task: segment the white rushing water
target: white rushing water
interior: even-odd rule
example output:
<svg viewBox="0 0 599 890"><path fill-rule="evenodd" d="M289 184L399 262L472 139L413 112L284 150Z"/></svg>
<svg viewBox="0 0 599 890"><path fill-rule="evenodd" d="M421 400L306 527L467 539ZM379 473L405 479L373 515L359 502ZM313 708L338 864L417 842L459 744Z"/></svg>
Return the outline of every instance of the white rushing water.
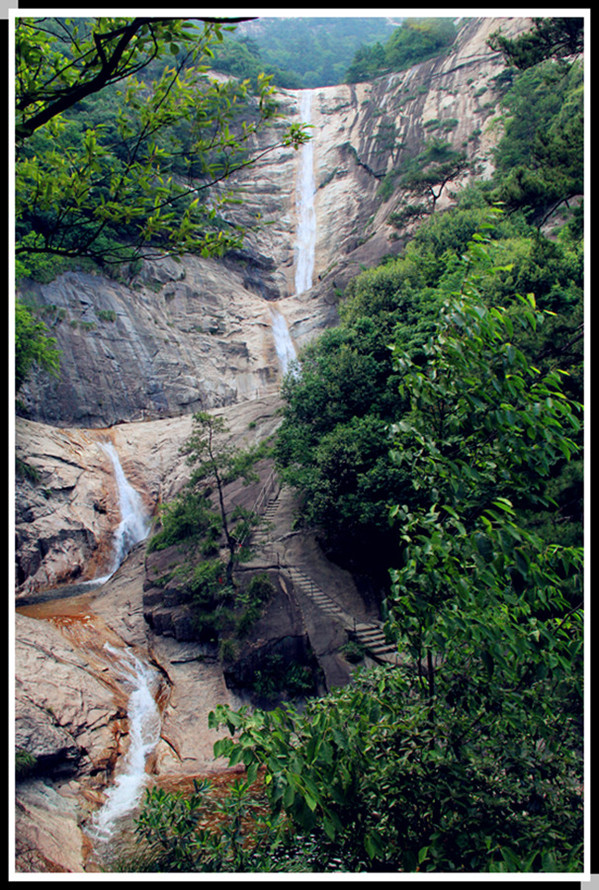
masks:
<svg viewBox="0 0 599 890"><path fill-rule="evenodd" d="M121 520L114 536L114 550L113 563L109 574L98 580L103 581L110 577L118 568L131 549L138 543L146 538L150 529L150 519L139 493L131 486L124 473L117 451L111 442L99 443L112 461L117 485Z"/></svg>
<svg viewBox="0 0 599 890"><path fill-rule="evenodd" d="M314 267L314 257L316 237L316 219L314 203L315 188L313 142L312 138L299 149L299 166L296 189L297 232L296 237L296 249L295 293L300 294L311 287ZM310 124L312 93L309 89L301 92L300 105L300 116L302 123Z"/></svg>
<svg viewBox="0 0 599 890"><path fill-rule="evenodd" d="M297 358L296 350L290 335L287 323L283 315L271 306L270 308L271 316L271 323L278 360L282 374L285 375Z"/></svg>
<svg viewBox="0 0 599 890"><path fill-rule="evenodd" d="M147 782L146 761L159 741L161 723L159 710L155 697L159 682L157 673L129 649L116 648L107 643L104 647L109 655L123 687L129 692L128 708L129 738L129 747L114 783L109 790L103 806L94 814L89 831L90 836L100 842L110 840L118 828L120 820L131 813L139 802Z"/></svg>
<svg viewBox="0 0 599 890"><path fill-rule="evenodd" d="M295 295L300 294L312 287L315 255L316 231L316 219L314 202L315 188L313 142L310 140L299 149L299 160L296 185L296 206L297 224L295 248ZM297 355L285 318L278 310L271 307L271 325L280 367L283 375L291 371L298 375ZM311 120L312 91L304 90L300 94L299 111L301 122L309 124Z"/></svg>

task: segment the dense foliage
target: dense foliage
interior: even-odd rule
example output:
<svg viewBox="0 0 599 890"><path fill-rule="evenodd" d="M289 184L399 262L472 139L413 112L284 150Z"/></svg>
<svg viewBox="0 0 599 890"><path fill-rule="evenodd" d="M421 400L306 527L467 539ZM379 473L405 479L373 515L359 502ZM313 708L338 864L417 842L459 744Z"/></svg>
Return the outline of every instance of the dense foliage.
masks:
<svg viewBox="0 0 599 890"><path fill-rule="evenodd" d="M48 329L44 322L35 318L29 309L18 299L15 304L15 392L17 393L27 378L34 365L42 368L51 373L56 373L59 365L59 354L55 347L55 339L50 336Z"/></svg>
<svg viewBox="0 0 599 890"><path fill-rule="evenodd" d="M497 196L509 208L522 208L527 218L539 223L560 204L566 204L574 197L583 193L584 150L583 103L583 72L581 64L574 64L564 71L552 61L546 61L525 71L515 78L502 103L506 112L505 133L496 155L498 188Z"/></svg>
<svg viewBox="0 0 599 890"><path fill-rule="evenodd" d="M390 71L402 71L418 63L438 55L452 45L457 33L457 29L452 18L422 18L420 19L407 19L395 30L383 45L378 41L372 45L364 45L358 49L346 73L345 79L349 84L370 79Z"/></svg>
<svg viewBox="0 0 599 890"><path fill-rule="evenodd" d="M17 138L16 191L17 255L21 274L36 273L38 257L89 258L102 265L120 264L144 257L195 251L215 255L240 242L241 231L226 224L218 207L227 196L210 189L254 159L248 148L258 131L278 115L268 78L258 77L256 96L250 97L245 82L219 82L208 76L214 45L223 40L222 25L175 19L18 19L16 26L16 82ZM299 127L293 127L261 146L264 154L283 141L297 146L305 138Z"/></svg>
<svg viewBox="0 0 599 890"><path fill-rule="evenodd" d="M492 48L502 52L507 63L521 70L532 67L549 58L556 59L567 64L570 59L582 53L584 48L584 19L571 16L569 17L556 17L534 18L532 29L514 39L508 39L499 31L492 35L489 42Z"/></svg>
<svg viewBox="0 0 599 890"><path fill-rule="evenodd" d="M254 22L242 23L231 41L217 51L214 63L219 70L227 70L238 76L251 77L259 61L260 69L273 76L273 83L282 88L312 88L331 85L343 82L347 68L359 46L387 39L397 26L386 17L325 17L279 18L263 17ZM228 66L234 64L238 66L244 65L248 67L220 67L224 64Z"/></svg>

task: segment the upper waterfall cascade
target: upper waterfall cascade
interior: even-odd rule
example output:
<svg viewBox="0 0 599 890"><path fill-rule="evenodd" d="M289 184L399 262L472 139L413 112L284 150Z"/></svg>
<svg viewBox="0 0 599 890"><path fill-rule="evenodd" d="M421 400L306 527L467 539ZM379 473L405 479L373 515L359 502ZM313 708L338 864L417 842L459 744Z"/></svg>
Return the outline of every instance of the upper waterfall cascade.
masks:
<svg viewBox="0 0 599 890"><path fill-rule="evenodd" d="M309 139L301 148L296 189L296 206L297 216L295 293L300 294L311 287L314 268L314 256L316 236L316 219L314 203L315 186L314 169L314 155L313 140ZM300 102L300 113L301 123L310 124L311 120L312 90L304 90L301 95Z"/></svg>
<svg viewBox="0 0 599 890"><path fill-rule="evenodd" d="M311 288L313 279L316 235L316 219L314 203L315 185L313 140L311 139L300 148L295 197L297 220L295 251L295 295L300 294ZM279 311L271 307L271 324L279 363L282 373L286 374L297 359L297 355L286 320ZM309 125L311 121L312 90L303 90L298 104L301 122Z"/></svg>

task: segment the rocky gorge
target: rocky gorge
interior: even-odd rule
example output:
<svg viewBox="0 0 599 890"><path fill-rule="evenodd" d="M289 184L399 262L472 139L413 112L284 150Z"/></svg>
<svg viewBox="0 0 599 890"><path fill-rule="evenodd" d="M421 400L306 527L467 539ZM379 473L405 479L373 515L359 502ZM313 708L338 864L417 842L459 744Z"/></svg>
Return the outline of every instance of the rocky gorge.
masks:
<svg viewBox="0 0 599 890"><path fill-rule="evenodd" d="M261 462L255 483L227 487L228 503L258 508L267 523L255 534L254 553L243 571L267 573L275 592L233 659L224 663L214 647L197 639L190 624L190 606L167 574L178 556L173 548L148 554L143 540L135 540L115 568L115 537L125 516L117 469L105 447L109 443L149 525L159 521L159 509L180 491L190 472L179 450L191 433L193 412L206 410L225 419L230 440L240 447L259 444L275 434L280 420L280 384L289 359L318 333L336 323L339 294L354 274L401 250L410 234L410 225L399 231L389 217L411 197L399 188L381 189L403 152L416 155L435 126L476 165L444 189L435 207L441 211L470 176L488 176L501 127L496 80L504 69L503 59L486 45L493 30L514 35L528 26L529 19L465 18L451 53L368 83L279 92L284 116L311 123L309 176L302 175L302 153L279 147L233 182L245 201L231 212L249 229L242 249L215 260L193 256L147 261L135 275L109 278L89 271L71 271L46 284L24 281L20 296L42 311L62 354L58 380L37 373L20 392L21 407L14 423L15 454L21 468L15 481L15 745L35 764L15 787L15 844L17 872L81 872L101 869L103 836L97 823L121 777L133 774L126 758L136 749L132 703L144 695L157 705L136 781L174 786L196 775L223 775L225 765L213 759L214 732L208 728L208 713L218 704L252 702L245 681L268 656L312 666L316 693L350 682L352 665L342 653L348 638L359 636L371 661L391 659L380 633L378 609L351 575L329 561L310 532L295 527L295 497L278 485L271 460ZM308 271L296 276L309 251Z"/></svg>

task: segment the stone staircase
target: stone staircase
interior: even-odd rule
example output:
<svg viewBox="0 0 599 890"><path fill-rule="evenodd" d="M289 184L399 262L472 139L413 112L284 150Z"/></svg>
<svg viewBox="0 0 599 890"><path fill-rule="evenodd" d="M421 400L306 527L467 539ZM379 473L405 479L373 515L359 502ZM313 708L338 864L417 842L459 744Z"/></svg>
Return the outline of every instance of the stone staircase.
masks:
<svg viewBox="0 0 599 890"><path fill-rule="evenodd" d="M328 594L324 591L308 576L299 568L292 566L287 566L285 571L295 587L307 596L323 612L342 625L347 632L349 637L359 643L374 660L386 663L399 664L399 657L396 646L387 642L382 622L375 621L363 622L359 621L352 615L347 612Z"/></svg>
<svg viewBox="0 0 599 890"><path fill-rule="evenodd" d="M382 622L372 622L368 623L356 623L354 629L350 631L350 638L354 639L361 644L371 657L378 661L393 664L399 664L401 660L396 645L388 642L385 635Z"/></svg>
<svg viewBox="0 0 599 890"><path fill-rule="evenodd" d="M267 503L265 508L261 516L261 525L252 533L252 541L255 546L261 549L266 549L272 544L271 533L272 527L278 506L279 491L275 492Z"/></svg>
<svg viewBox="0 0 599 890"><path fill-rule="evenodd" d="M347 612L336 600L323 590L304 572L299 567L280 564L280 568L288 577L295 588L307 596L316 607L329 617L343 626L349 637L361 645L370 657L381 663L399 664L399 657L396 646L387 642L382 622L373 620L366 622L357 620L354 615ZM279 504L280 486L275 486L268 480L268 496L262 496L260 507L262 521L259 527L252 532L251 537L253 545L263 552L268 552L274 545L272 538L272 530Z"/></svg>

